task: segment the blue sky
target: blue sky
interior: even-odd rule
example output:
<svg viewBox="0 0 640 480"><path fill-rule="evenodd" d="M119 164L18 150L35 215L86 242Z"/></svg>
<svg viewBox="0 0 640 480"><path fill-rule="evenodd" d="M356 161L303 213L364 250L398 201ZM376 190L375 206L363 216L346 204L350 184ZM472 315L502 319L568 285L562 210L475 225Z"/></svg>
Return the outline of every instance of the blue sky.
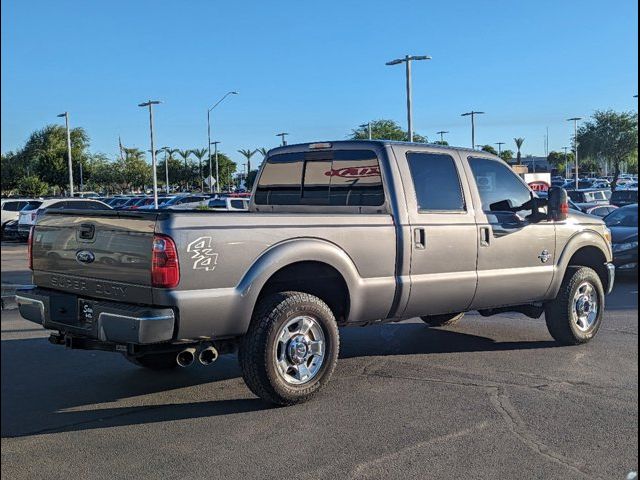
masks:
<svg viewBox="0 0 640 480"><path fill-rule="evenodd" d="M387 67L384 62L408 54L430 54L434 60L413 64L414 130L435 140L437 130L450 130L447 138L453 145L470 145L469 120L459 115L471 109L487 111L478 121L476 143L506 142L510 149L516 136L525 137L524 153L543 154L545 130L549 128L551 150L568 144L572 126L564 120L571 116L588 117L595 109L635 110L637 105L638 11L634 0L518 1L338 1L305 2L127 1L3 0L2 5L2 152L20 147L32 131L59 120L55 115L68 109L73 126L84 126L92 139L92 150L116 156L119 134L124 144L148 150L148 115L136 105L149 98L163 100L155 115L157 145L184 148L206 148L206 110L230 89L241 92L214 109L213 139L222 141L220 148L239 161L238 148L276 147L278 131L290 132L289 143L345 138L354 127L370 119L391 118L406 126L403 66Z"/></svg>

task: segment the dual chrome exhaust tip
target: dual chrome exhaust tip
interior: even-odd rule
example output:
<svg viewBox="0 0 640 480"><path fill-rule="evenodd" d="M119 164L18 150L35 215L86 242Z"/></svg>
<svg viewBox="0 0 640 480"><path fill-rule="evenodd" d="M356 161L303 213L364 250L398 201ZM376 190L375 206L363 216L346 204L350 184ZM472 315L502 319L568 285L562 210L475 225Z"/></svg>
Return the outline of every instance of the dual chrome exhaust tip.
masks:
<svg viewBox="0 0 640 480"><path fill-rule="evenodd" d="M212 346L208 346L208 347L201 349L199 353L195 347L187 348L179 352L176 356L176 361L179 366L185 368L190 366L195 362L196 354L199 362L203 365L209 365L215 362L218 358L219 354L216 348Z"/></svg>

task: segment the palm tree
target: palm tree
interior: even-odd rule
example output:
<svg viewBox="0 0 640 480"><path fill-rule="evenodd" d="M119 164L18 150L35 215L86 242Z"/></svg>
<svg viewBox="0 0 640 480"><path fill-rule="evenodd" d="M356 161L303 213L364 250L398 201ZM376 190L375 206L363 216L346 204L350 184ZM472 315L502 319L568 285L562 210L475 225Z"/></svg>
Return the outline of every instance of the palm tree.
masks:
<svg viewBox="0 0 640 480"><path fill-rule="evenodd" d="M124 156L126 160L133 159L144 159L144 152L137 148L131 148L123 147Z"/></svg>
<svg viewBox="0 0 640 480"><path fill-rule="evenodd" d="M202 164L202 160L207 154L208 150L203 148L204 149L193 149L192 151L193 155L197 158L198 158L199 164L199 173L200 177L201 191L204 191L203 176Z"/></svg>
<svg viewBox="0 0 640 480"><path fill-rule="evenodd" d="M514 138L514 141L516 145L517 149L517 163L518 165L522 165L521 158L521 148L523 144L525 139L523 138Z"/></svg>
<svg viewBox="0 0 640 480"><path fill-rule="evenodd" d="M167 147L163 147L161 150L165 152L165 157L164 159L165 163L166 175L167 179L168 177L169 162L173 160L175 154L180 150L173 148ZM166 187L167 189L167 193L171 192L170 191L170 187L168 184Z"/></svg>
<svg viewBox="0 0 640 480"><path fill-rule="evenodd" d="M257 149L257 153L258 152L262 155L263 159L263 163L267 155L268 155L269 149L268 149L264 147L261 147Z"/></svg>
<svg viewBox="0 0 640 480"><path fill-rule="evenodd" d="M184 174L185 188L187 188L188 189L190 177L188 166L188 159L191 154L192 154L192 150L190 149L186 149L188 150L178 150L178 155L183 159L184 163Z"/></svg>
<svg viewBox="0 0 640 480"><path fill-rule="evenodd" d="M237 151L244 156L246 158L247 162L247 176L251 170L251 157L259 150L241 149Z"/></svg>

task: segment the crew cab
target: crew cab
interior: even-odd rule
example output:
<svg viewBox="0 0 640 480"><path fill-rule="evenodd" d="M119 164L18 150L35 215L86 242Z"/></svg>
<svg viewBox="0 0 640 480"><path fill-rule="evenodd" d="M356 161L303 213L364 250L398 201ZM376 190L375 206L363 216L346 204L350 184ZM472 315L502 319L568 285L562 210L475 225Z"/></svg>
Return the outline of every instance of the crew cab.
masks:
<svg viewBox="0 0 640 480"><path fill-rule="evenodd" d="M289 405L307 400L329 380L338 359L339 326L368 325L419 317L430 326L447 326L459 321L467 311L477 311L486 316L514 310L536 319L544 315L549 332L560 345L588 343L602 325L606 297L615 284L610 232L599 218L568 210L566 190L551 187L547 200L537 198L524 181L500 158L485 152L422 144L381 141L339 141L284 146L269 151L255 183L248 211L47 211L31 231L30 256L34 287L17 292L21 316L54 331L49 341L68 347L117 351L138 365L156 370L212 363L219 354L237 351L245 383L256 395L275 404Z"/></svg>

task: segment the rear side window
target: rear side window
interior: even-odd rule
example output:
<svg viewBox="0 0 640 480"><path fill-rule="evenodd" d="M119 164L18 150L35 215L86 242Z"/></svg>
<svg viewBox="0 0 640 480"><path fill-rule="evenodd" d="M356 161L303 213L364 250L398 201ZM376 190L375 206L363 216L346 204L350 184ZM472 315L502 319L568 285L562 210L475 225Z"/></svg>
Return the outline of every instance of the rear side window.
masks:
<svg viewBox="0 0 640 480"><path fill-rule="evenodd" d="M231 200L230 205L231 203L231 207L239 209L243 209L246 208L246 202L245 202L242 200Z"/></svg>
<svg viewBox="0 0 640 480"><path fill-rule="evenodd" d="M6 211L17 212L21 210L26 204L26 202L16 201L12 201L14 202L7 202L3 205L2 209Z"/></svg>
<svg viewBox="0 0 640 480"><path fill-rule="evenodd" d="M454 160L450 155L440 154L409 152L407 158L416 194L419 212L434 211L465 211L465 204L461 184Z"/></svg>
<svg viewBox="0 0 640 480"><path fill-rule="evenodd" d="M477 187L481 198L483 211L487 212L506 211L503 207L509 204L511 208L521 207L531 199L531 192L510 167L503 162L480 157L469 157L469 163L473 172Z"/></svg>
<svg viewBox="0 0 640 480"><path fill-rule="evenodd" d="M208 206L212 208L224 208L226 207L226 203L225 200L221 199L213 199L209 201Z"/></svg>
<svg viewBox="0 0 640 480"><path fill-rule="evenodd" d="M318 152L300 152L276 155L269 158L263 169L255 196L255 203L259 205L317 205L340 206L379 206L384 204L384 193L378 159L374 151L367 150L338 150Z"/></svg>

